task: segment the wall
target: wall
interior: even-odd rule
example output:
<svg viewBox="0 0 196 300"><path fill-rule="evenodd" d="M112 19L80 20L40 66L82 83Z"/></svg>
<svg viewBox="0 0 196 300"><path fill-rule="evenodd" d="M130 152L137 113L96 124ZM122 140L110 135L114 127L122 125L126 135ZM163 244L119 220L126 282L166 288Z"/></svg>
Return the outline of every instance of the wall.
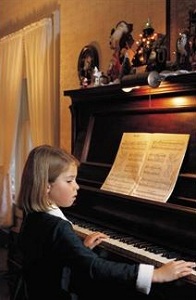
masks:
<svg viewBox="0 0 196 300"><path fill-rule="evenodd" d="M79 53L84 46L90 43L94 43L98 47L100 62L100 69L105 72L107 69L112 53L109 47L109 38L111 30L121 19L133 24L133 37L137 40L148 18L150 18L156 32L166 33L166 0L95 0L91 1L87 0L9 0L0 0L0 37L6 35L42 18L59 7L60 13L60 104L60 145L70 150L71 130L71 118L69 109L70 99L63 96L63 90L79 88L79 82L77 72L77 64ZM58 119L58 116L53 117Z"/></svg>

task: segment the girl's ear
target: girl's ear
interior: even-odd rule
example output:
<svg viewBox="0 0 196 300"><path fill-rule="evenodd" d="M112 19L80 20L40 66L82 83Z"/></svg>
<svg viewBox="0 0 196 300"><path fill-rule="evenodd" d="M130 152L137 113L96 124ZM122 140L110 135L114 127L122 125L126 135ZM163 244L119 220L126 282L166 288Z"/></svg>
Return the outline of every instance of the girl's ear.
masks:
<svg viewBox="0 0 196 300"><path fill-rule="evenodd" d="M51 188L51 185L49 183L47 186L47 193L49 193Z"/></svg>

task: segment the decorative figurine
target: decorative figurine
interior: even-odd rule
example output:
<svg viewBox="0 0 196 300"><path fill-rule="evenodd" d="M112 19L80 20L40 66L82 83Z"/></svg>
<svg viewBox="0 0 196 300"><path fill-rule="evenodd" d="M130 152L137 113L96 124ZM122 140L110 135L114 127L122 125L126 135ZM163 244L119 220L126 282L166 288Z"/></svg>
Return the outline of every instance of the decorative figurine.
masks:
<svg viewBox="0 0 196 300"><path fill-rule="evenodd" d="M110 61L109 67L107 71L107 76L109 77L109 81L112 82L118 82L121 77L126 74L130 73L132 68L131 63L132 59L134 55L134 51L131 49L133 44L134 44L134 40L131 33L133 29L133 24L125 22L126 21L121 21L117 23L116 27L111 30L110 39L110 48L114 51L112 57Z"/></svg>
<svg viewBox="0 0 196 300"><path fill-rule="evenodd" d="M114 51L107 72L108 77L111 82L119 82L123 76L131 74L132 75L137 72L137 67L145 66L144 72L157 71L159 72L165 69L166 65L167 55L167 50L165 44L166 36L160 33L156 33L153 28L149 19L148 20L143 30L143 34L140 34L140 41L135 42L132 36L133 24L122 21L118 22L115 28L112 29L110 37L110 48Z"/></svg>
<svg viewBox="0 0 196 300"><path fill-rule="evenodd" d="M191 70L191 58L190 60L191 51L189 39L189 34L187 30L184 30L183 32L178 35L180 35L176 43L176 64L178 69L185 70Z"/></svg>

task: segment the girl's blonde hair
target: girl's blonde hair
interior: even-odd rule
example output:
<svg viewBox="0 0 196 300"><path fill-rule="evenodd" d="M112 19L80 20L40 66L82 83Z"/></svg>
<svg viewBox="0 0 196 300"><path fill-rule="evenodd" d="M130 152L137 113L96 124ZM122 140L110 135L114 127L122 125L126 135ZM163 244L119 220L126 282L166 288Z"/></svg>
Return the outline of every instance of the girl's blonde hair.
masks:
<svg viewBox="0 0 196 300"><path fill-rule="evenodd" d="M48 184L53 183L60 174L65 171L69 168L71 164L79 165L78 160L73 156L64 150L59 148L48 145L42 145L37 147L36 147L30 152L24 167L21 182L20 190L18 196L17 204L27 213L35 211L46 211L50 208L50 204L48 202L47 190Z"/></svg>

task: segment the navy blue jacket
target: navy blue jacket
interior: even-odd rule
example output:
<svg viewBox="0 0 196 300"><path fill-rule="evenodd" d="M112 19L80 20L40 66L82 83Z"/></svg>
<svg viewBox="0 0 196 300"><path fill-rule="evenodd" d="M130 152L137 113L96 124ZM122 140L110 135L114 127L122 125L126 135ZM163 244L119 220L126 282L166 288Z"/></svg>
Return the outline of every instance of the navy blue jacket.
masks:
<svg viewBox="0 0 196 300"><path fill-rule="evenodd" d="M23 270L29 296L29 300L45 299L50 300L70 299L65 289L69 289L70 281L72 286L79 287L86 289L90 289L89 283L111 283L114 285L125 285L126 287L135 288L138 271L138 265L123 263L112 261L102 258L94 251L84 246L83 242L75 233L72 227L71 223L58 217L42 212L35 212L27 215L24 220L22 225L19 239L23 257ZM64 276L64 272L67 274L72 276Z"/></svg>

